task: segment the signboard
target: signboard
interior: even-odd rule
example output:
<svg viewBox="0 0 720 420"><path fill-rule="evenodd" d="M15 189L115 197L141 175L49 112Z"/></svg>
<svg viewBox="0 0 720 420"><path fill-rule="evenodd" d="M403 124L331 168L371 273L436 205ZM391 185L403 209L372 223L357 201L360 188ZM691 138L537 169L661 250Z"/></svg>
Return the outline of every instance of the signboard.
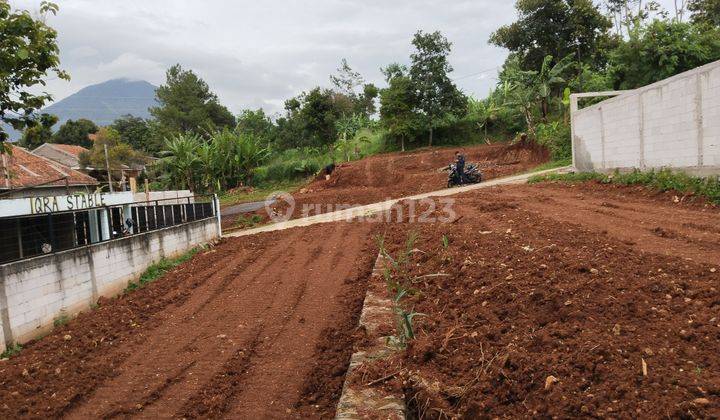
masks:
<svg viewBox="0 0 720 420"><path fill-rule="evenodd" d="M34 197L19 199L0 200L0 217L21 216L54 213L70 211L79 211L108 206L112 206L130 204L134 202L133 192L121 192L119 193L106 193L80 194L57 196Z"/></svg>

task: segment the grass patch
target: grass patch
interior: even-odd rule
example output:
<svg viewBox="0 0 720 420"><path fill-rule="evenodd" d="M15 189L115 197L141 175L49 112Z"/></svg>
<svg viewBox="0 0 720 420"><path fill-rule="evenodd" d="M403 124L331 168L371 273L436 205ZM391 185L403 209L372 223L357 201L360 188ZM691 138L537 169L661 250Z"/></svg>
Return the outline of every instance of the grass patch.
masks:
<svg viewBox="0 0 720 420"><path fill-rule="evenodd" d="M554 161L547 162L536 167L532 169L532 172L537 172L552 169L559 168L572 165L572 159L571 159L552 160Z"/></svg>
<svg viewBox="0 0 720 420"><path fill-rule="evenodd" d="M18 344L14 344L6 349L1 355L0 353L0 359L8 359L20 353L22 349L22 346Z"/></svg>
<svg viewBox="0 0 720 420"><path fill-rule="evenodd" d="M595 172L587 172L560 174L537 175L530 178L529 183L548 182L578 182L595 181L606 184L627 185L642 185L662 192L669 191L675 191L685 194L691 194L702 197L715 204L720 204L720 180L717 176L713 177L698 177L689 175L682 172L674 172L668 169L644 172L637 170L627 173L616 172L608 175Z"/></svg>
<svg viewBox="0 0 720 420"><path fill-rule="evenodd" d="M203 248L201 247L196 247L178 257L169 259L165 258L147 268L138 281L138 282L130 282L125 290L126 293L140 289L161 277L169 271L183 263L189 260Z"/></svg>
<svg viewBox="0 0 720 420"><path fill-rule="evenodd" d="M66 325L70 320L70 316L69 318L66 314L62 314L53 320L53 326L57 328Z"/></svg>
<svg viewBox="0 0 720 420"><path fill-rule="evenodd" d="M385 266L382 270L388 293L392 296L393 308L396 318L396 335L389 337L388 343L400 349L405 349L409 341L415 338L413 319L418 316L424 316L424 314L417 313L412 309L407 309L403 301L405 297L416 293L409 278L412 261L411 257L414 251L414 246L418 238L417 232L411 232L408 236L404 250L394 257L390 255L385 246L385 240L383 236L376 237L379 250L385 261Z"/></svg>
<svg viewBox="0 0 720 420"><path fill-rule="evenodd" d="M245 215L240 215L234 225L235 228L251 228L257 225L262 222L263 218L259 214L254 214L249 217Z"/></svg>
<svg viewBox="0 0 720 420"><path fill-rule="evenodd" d="M235 191L227 192L220 196L219 198L221 206L226 206L246 202L264 201L271 193L278 191L286 191L290 192L299 188L309 181L305 178L300 179L296 179L268 182L256 187L251 191Z"/></svg>
<svg viewBox="0 0 720 420"><path fill-rule="evenodd" d="M369 129L362 129L354 138L347 141L340 141L331 146L317 147L306 147L289 149L276 152L271 160L264 165L256 168L253 174L253 184L260 186L293 181L304 180L319 173L325 166L334 162L338 164L350 160L356 160L387 151L385 135L380 131Z"/></svg>

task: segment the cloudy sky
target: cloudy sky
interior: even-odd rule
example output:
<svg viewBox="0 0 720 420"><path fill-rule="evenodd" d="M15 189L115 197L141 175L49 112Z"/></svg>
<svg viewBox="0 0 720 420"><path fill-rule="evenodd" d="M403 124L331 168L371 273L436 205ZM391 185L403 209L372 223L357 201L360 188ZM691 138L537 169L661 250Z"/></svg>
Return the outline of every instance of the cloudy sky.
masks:
<svg viewBox="0 0 720 420"><path fill-rule="evenodd" d="M487 43L489 36L497 27L515 20L513 1L505 0L225 0L54 0L61 7L58 16L48 18L49 24L58 30L62 65L72 76L72 81L50 80L48 90L59 100L88 85L114 78L143 79L157 85L163 82L165 69L176 62L194 70L209 83L224 104L237 114L241 109L262 107L271 112L281 110L284 100L314 86L329 84L328 75L334 72L343 57L369 81L382 85L381 67L395 61L407 62L411 50L410 41L415 30L442 31L454 44L451 59L457 84L468 94L483 98L495 82L496 69L505 60L506 52ZM14 7L36 10L40 0L10 0Z"/></svg>

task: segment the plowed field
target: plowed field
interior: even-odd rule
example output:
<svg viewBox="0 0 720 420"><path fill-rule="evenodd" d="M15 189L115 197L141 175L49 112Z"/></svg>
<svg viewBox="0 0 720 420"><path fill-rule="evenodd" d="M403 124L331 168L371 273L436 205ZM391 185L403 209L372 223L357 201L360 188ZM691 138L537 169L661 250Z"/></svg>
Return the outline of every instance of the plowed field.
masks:
<svg viewBox="0 0 720 420"><path fill-rule="evenodd" d="M423 315L415 318L416 338L387 370L375 372L379 385L403 390L414 413L426 417L502 418L533 417L720 417L720 266L720 210L701 201L637 188L589 184L573 185L545 184L489 188L457 196L453 223L331 223L222 241L144 288L101 303L45 337L24 346L20 354L0 363L0 418L34 417L101 418L332 418L354 344L365 338L357 326L368 278L378 252L373 236L383 234L392 253L401 248L410 231L418 232L410 275L419 279L404 302ZM445 174L435 171L450 161L454 149L406 155L378 156L340 168L331 181L317 180L301 194L307 202L360 204L444 187ZM529 168L532 157L514 162L500 146L472 149L468 161L481 161L488 176L500 176ZM402 182L388 182L388 173Z"/></svg>

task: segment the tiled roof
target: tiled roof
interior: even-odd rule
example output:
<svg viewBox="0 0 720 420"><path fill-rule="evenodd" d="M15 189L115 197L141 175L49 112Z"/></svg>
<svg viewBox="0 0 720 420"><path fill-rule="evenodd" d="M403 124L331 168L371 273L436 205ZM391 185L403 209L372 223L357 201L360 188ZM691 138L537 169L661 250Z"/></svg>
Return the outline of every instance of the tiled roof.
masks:
<svg viewBox="0 0 720 420"><path fill-rule="evenodd" d="M96 179L46 158L34 154L23 148L16 146L11 146L12 153L0 157L0 189L26 188L40 185L49 186L64 186L66 181L61 178L66 177L69 185L97 185L98 183Z"/></svg>
<svg viewBox="0 0 720 420"><path fill-rule="evenodd" d="M82 152L86 152L88 150L80 146L49 143L44 143L31 152L36 155L44 157L66 166L77 169L80 167L79 160L79 156Z"/></svg>
<svg viewBox="0 0 720 420"><path fill-rule="evenodd" d="M88 151L87 149L81 146L76 145L58 144L49 144L49 146L60 150L64 152L72 155L77 158L79 157L80 153Z"/></svg>

